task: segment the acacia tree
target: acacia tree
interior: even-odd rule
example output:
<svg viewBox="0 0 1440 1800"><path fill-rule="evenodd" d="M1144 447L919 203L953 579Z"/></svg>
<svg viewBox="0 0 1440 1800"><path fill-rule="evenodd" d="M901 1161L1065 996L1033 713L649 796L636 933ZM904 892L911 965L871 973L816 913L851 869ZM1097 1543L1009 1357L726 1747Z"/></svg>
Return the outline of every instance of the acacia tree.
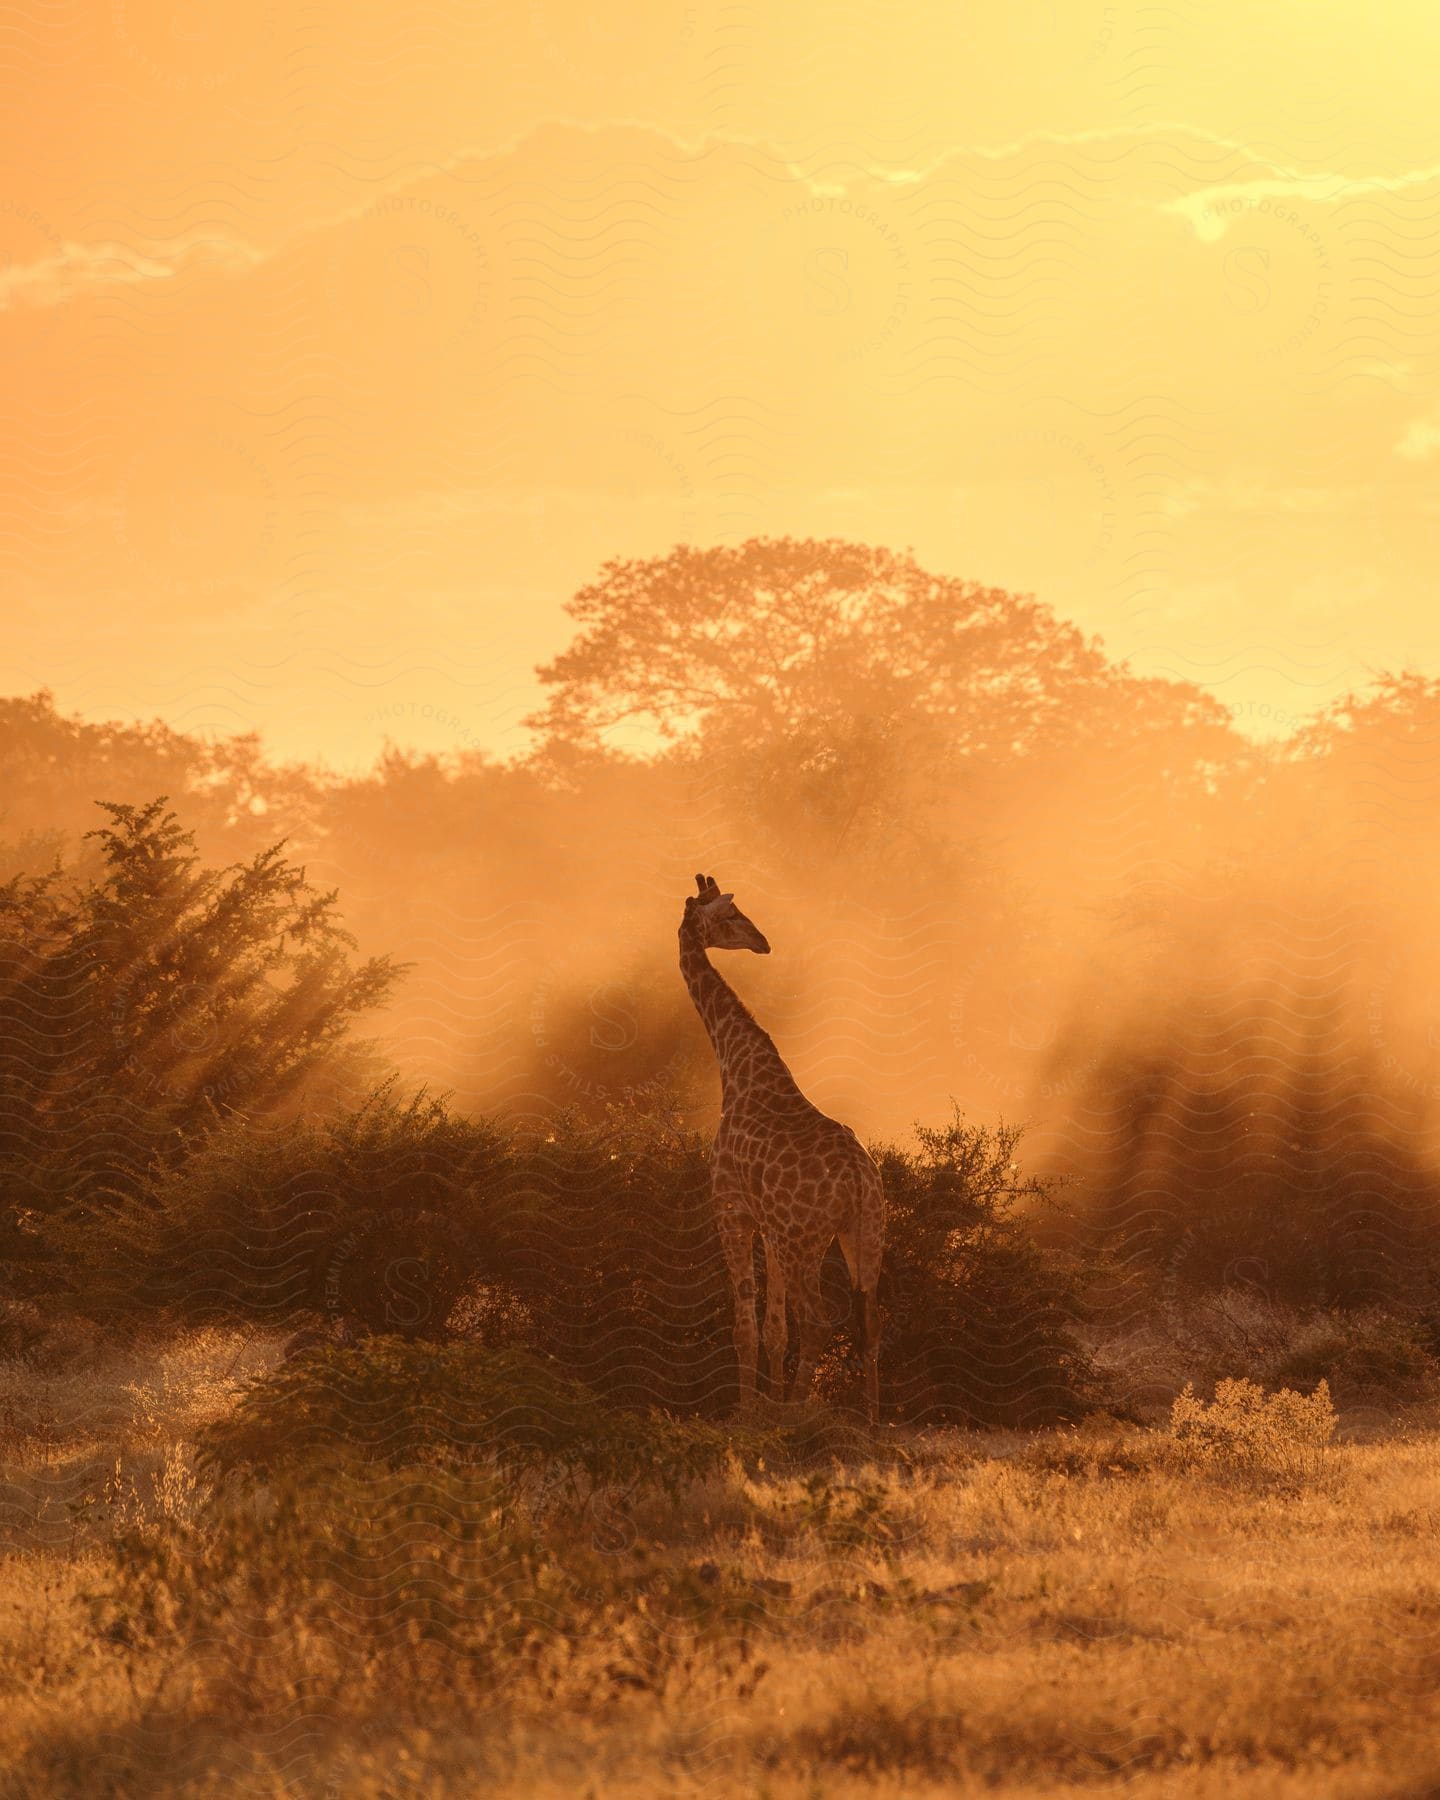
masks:
<svg viewBox="0 0 1440 1800"><path fill-rule="evenodd" d="M538 674L552 692L545 708L528 721L549 742L592 747L622 722L645 724L663 741L789 736L842 720L897 720L909 714L945 721L952 748L967 755L1012 755L1068 739L1076 722L1102 703L1169 697L1171 717L1220 726L1224 711L1189 684L1141 682L1036 598L926 572L910 554L841 541L781 538L699 549L680 545L663 559L611 562L567 607L582 629L574 643Z"/></svg>
<svg viewBox="0 0 1440 1800"><path fill-rule="evenodd" d="M537 673L550 692L546 706L527 721L541 735L540 760L560 769L583 768L622 727L640 727L720 790L744 797L747 825L761 824L800 861L842 853L850 868L867 852L876 875L903 878L921 861L933 869L952 844L1003 821L1007 783L1039 792L1060 764L1114 765L1131 789L1200 792L1214 766L1233 758L1239 745L1223 706L1191 684L1136 675L1033 597L929 573L908 554L841 541L781 538L699 549L680 546L661 559L610 562L568 606L581 629L572 645ZM981 789L995 799L983 824L965 813L969 796Z"/></svg>
<svg viewBox="0 0 1440 1800"><path fill-rule="evenodd" d="M385 956L351 966L353 942L335 918L336 894L316 892L276 845L227 870L202 869L187 833L160 798L140 807L102 802L111 823L98 830L99 872L77 883L60 870L17 876L0 888L0 1187L6 1202L3 1251L22 1262L44 1252L44 1221L68 1205L88 1206L108 1191L131 1191L153 1164L177 1159L223 1117L273 1114L324 1082L341 1081L347 1060L359 1080L366 1049L346 1042L352 1019L383 1000L400 970Z"/></svg>

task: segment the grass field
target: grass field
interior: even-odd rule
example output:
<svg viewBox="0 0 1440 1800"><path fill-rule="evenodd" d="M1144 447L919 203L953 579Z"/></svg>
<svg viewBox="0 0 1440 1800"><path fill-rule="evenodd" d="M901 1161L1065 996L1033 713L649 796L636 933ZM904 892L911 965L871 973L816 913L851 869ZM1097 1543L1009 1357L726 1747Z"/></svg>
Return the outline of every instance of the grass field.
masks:
<svg viewBox="0 0 1440 1800"><path fill-rule="evenodd" d="M246 1523L207 1524L192 1456L196 1432L278 1357L278 1341L210 1331L160 1351L78 1355L65 1375L0 1363L0 1791L6 1795L541 1796L724 1794L781 1797L983 1792L1016 1797L1108 1788L1140 1797L1416 1800L1440 1792L1440 1431L1423 1411L1348 1427L1294 1461L1198 1453L1167 1430L1097 1421L1036 1435L836 1432L839 1453L781 1467L734 1460L681 1495L477 1526L459 1489L408 1499L337 1479L316 1504L328 1520L303 1571L286 1564L285 1529L252 1495ZM349 1562L326 1562L334 1524L343 1525Z"/></svg>

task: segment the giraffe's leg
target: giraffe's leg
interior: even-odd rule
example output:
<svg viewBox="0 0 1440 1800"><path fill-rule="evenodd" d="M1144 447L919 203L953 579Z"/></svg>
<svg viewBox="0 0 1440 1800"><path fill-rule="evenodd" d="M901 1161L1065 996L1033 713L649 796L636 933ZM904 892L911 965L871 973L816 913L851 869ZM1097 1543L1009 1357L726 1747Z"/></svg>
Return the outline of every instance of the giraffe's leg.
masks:
<svg viewBox="0 0 1440 1800"><path fill-rule="evenodd" d="M758 1338L757 1321L757 1293L753 1256L754 1225L750 1219L722 1202L718 1208L719 1232L729 1274L734 1304L734 1338L739 1377L741 1407L748 1405L755 1399Z"/></svg>
<svg viewBox="0 0 1440 1800"><path fill-rule="evenodd" d="M879 1422L879 1396L878 1365L880 1341L879 1309L875 1292L873 1288L864 1291L862 1298L863 1310L863 1363L868 1423L873 1427Z"/></svg>
<svg viewBox="0 0 1440 1800"><path fill-rule="evenodd" d="M868 1420L871 1425L878 1423L878 1366L880 1331L876 1284L878 1278L879 1242L866 1243L863 1251L858 1237L851 1233L841 1233L839 1240L853 1283L861 1298L861 1356ZM872 1230L867 1236L872 1239L876 1236Z"/></svg>
<svg viewBox="0 0 1440 1800"><path fill-rule="evenodd" d="M868 1420L873 1427L879 1423L879 1386L878 1367L881 1342L881 1331L878 1292L884 1248L886 1217L886 1196L879 1172L867 1157L864 1173L858 1250L859 1286L863 1297L864 1341L863 1357Z"/></svg>
<svg viewBox="0 0 1440 1800"><path fill-rule="evenodd" d="M799 1357L791 1395L793 1401L803 1402L808 1399L816 1363L831 1333L831 1322L824 1318L820 1277L822 1257L806 1250L786 1260L787 1291L796 1314Z"/></svg>
<svg viewBox="0 0 1440 1800"><path fill-rule="evenodd" d="M773 1244L766 1238L767 1299L764 1334L768 1373L768 1392L776 1401L783 1401L785 1392L785 1360L787 1347L786 1282L783 1264Z"/></svg>

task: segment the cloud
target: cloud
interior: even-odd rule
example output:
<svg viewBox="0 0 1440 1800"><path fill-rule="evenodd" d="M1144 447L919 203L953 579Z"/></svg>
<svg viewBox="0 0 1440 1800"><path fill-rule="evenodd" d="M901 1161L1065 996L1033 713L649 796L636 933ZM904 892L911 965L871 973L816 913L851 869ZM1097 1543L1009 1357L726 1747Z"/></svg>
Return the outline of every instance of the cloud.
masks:
<svg viewBox="0 0 1440 1800"><path fill-rule="evenodd" d="M171 279L192 269L228 274L247 271L265 260L268 253L232 237L194 235L160 244L150 253L120 242L64 243L52 254L33 262L0 267L0 311L20 306L43 307L56 306L105 289L134 286Z"/></svg>
<svg viewBox="0 0 1440 1800"><path fill-rule="evenodd" d="M363 198L307 222L267 249L224 234L195 235L143 247L114 241L67 243L35 262L0 267L0 311L17 306L56 306L99 290L164 281L195 269L217 274L245 274L313 235L328 233L373 214L378 203L451 175L472 182L480 171L539 155L582 134L596 144L618 138L700 166L738 157L771 179L789 181L819 197L836 198L867 189L903 192L948 176L959 176L973 162L1025 164L1036 152L1116 150L1124 154L1147 143L1185 144L1242 155L1251 163L1265 160L1236 140L1185 124L1109 126L1068 132L1037 131L1004 143L951 145L917 165L873 165L839 178L827 162L823 177L758 137L708 129L694 136L628 118L574 120L556 117L488 146L467 145L368 188ZM1188 218L1203 241L1218 240L1232 221L1252 208L1307 201L1331 203L1358 194L1424 184L1436 180L1440 170L1419 170L1394 179L1309 175L1272 166L1272 174L1254 181L1208 186L1160 204L1158 210Z"/></svg>
<svg viewBox="0 0 1440 1800"><path fill-rule="evenodd" d="M1256 211L1286 214L1298 206L1332 205L1380 193L1394 194L1440 182L1440 168L1426 167L1395 177L1374 176L1348 177L1333 173L1307 174L1293 170L1276 169L1272 174L1258 179L1207 186L1161 204L1159 211L1185 217L1203 243L1221 240L1230 225Z"/></svg>

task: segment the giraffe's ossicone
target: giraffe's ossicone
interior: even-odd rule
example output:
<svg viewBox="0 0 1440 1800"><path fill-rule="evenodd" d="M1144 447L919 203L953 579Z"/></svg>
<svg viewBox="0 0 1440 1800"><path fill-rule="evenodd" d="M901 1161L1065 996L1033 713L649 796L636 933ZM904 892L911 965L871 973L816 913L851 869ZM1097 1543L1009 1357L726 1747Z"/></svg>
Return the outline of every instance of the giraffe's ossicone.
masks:
<svg viewBox="0 0 1440 1800"><path fill-rule="evenodd" d="M735 1338L743 1405L756 1393L757 1300L753 1245L757 1232L765 1247L767 1300L764 1333L771 1394L783 1399L787 1299L796 1316L799 1355L791 1398L808 1398L816 1362L832 1331L822 1305L821 1268L829 1244L838 1239L861 1302L863 1367L869 1420L878 1421L879 1318L876 1294L884 1241L885 1197L878 1169L851 1129L820 1112L802 1093L771 1039L710 962L706 951L725 948L769 954L767 939L710 876L696 875L698 893L687 898L679 934L681 972L718 1058L722 1082L722 1113L712 1152L712 1194L735 1301Z"/></svg>

